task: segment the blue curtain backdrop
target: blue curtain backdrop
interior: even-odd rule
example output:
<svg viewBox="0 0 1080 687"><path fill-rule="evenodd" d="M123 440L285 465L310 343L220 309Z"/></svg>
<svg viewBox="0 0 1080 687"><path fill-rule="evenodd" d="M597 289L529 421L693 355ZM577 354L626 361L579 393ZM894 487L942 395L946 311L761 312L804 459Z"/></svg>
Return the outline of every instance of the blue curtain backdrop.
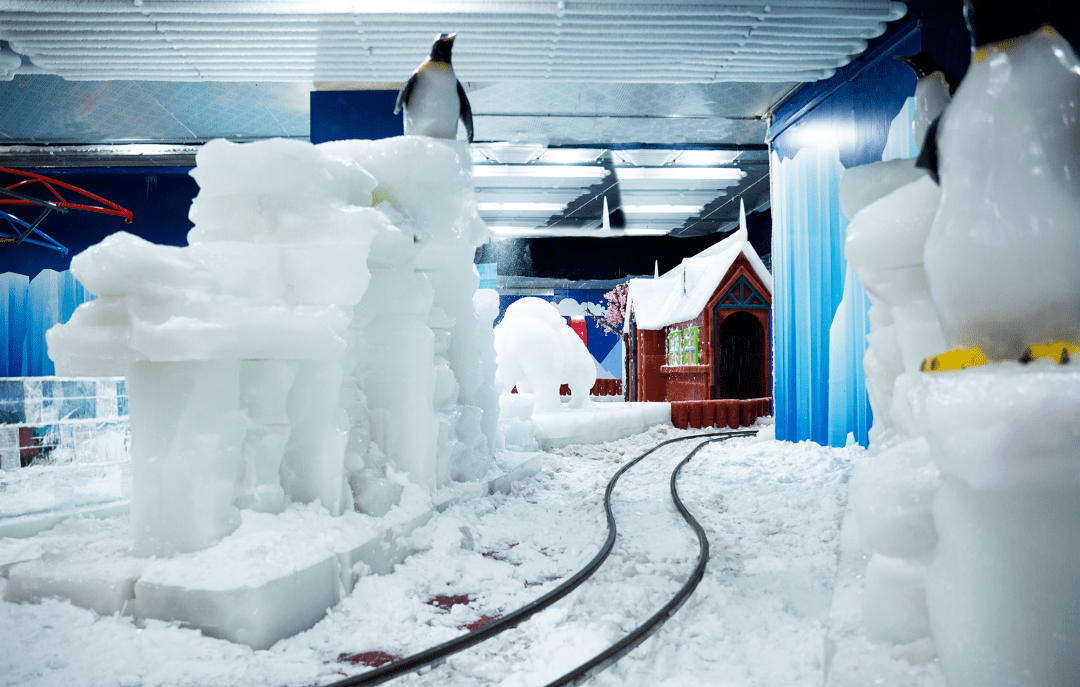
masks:
<svg viewBox="0 0 1080 687"><path fill-rule="evenodd" d="M843 255L847 221L839 209L839 181L846 168L894 157L907 157L912 147L910 139L910 101L917 80L911 70L891 57L917 53L923 48L918 21L895 27L858 61L832 79L805 87L776 114L771 133L774 305L774 391L777 439L794 441L811 440L821 444L845 445L849 434L866 447L872 416L866 392L863 358L868 330L869 300Z"/></svg>
<svg viewBox="0 0 1080 687"><path fill-rule="evenodd" d="M93 298L74 277L70 271L58 272L45 268L32 281L23 275L12 273L0 274L0 326L4 327L3 336L6 348L0 362L0 377L34 376L50 376L55 374L54 364L47 354L45 332L55 324L67 322L78 305Z"/></svg>

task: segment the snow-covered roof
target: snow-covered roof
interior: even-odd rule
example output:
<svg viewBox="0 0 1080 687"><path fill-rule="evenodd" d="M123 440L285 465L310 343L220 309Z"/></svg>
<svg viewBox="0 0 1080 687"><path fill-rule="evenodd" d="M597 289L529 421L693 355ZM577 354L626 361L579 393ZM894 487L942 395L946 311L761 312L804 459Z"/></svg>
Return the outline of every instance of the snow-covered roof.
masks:
<svg viewBox="0 0 1080 687"><path fill-rule="evenodd" d="M740 207L740 228L723 240L694 256L684 259L681 264L666 273L655 278L637 278L629 280L628 312L632 306L638 328L652 330L695 319L704 309L732 265L740 254L744 255L757 276L771 295L773 278L748 240L744 210Z"/></svg>

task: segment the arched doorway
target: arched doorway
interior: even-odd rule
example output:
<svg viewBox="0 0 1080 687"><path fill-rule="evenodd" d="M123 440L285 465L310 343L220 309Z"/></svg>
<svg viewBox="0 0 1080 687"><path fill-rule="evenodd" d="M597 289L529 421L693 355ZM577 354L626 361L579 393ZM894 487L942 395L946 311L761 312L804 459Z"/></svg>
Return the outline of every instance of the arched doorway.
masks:
<svg viewBox="0 0 1080 687"><path fill-rule="evenodd" d="M714 367L716 386L714 393L716 398L744 399L768 397L765 372L768 363L765 359L765 333L761 321L750 312L738 311L727 315L716 329L714 353ZM714 322L718 322L723 313L718 307L714 312Z"/></svg>

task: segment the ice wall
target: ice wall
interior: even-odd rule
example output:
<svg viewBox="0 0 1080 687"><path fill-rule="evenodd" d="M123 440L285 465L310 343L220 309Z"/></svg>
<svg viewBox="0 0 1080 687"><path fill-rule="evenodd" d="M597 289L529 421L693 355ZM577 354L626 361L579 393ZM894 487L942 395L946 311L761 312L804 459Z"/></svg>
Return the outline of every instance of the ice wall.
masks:
<svg viewBox="0 0 1080 687"><path fill-rule="evenodd" d="M923 248L941 197L937 185L907 157L853 168L845 173L840 186L840 206L851 216L844 253L870 298L870 330L863 362L867 390L874 416L868 453L853 472L849 497L856 513L864 552L870 557L863 581L864 622L869 639L904 644L930 635L930 626L925 594L925 573L936 552L937 535L930 507L941 479L919 427L914 423L908 391L922 383L921 360L943 350L945 345L923 267ZM886 150L911 151L913 136L925 130L927 112L908 103L894 121Z"/></svg>
<svg viewBox="0 0 1080 687"><path fill-rule="evenodd" d="M193 174L201 188L189 212L194 225L186 248L158 246L118 232L73 259L72 271L98 299L80 307L69 322L48 332L49 354L65 374L129 376L134 474L131 521L138 555L165 555L204 548L239 525L239 507L278 513L288 501L319 502L333 515L354 507L380 515L391 507L402 487L386 478L389 468L430 489L454 479L476 479L490 466L498 413L490 365L495 355L472 303L478 279L472 260L475 246L487 237L477 213L465 149L415 136L391 139L314 145L285 139L240 145L217 140L201 148Z"/></svg>

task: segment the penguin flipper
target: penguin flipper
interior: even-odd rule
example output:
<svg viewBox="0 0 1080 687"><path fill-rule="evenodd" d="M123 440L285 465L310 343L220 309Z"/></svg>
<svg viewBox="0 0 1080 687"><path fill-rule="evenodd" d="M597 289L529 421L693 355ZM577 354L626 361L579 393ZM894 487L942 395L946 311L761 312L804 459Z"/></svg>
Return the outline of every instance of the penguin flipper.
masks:
<svg viewBox="0 0 1080 687"><path fill-rule="evenodd" d="M460 117L464 124L467 132L467 138L469 143L473 143L474 133L473 120L471 106L463 87L459 80L456 85L460 104Z"/></svg>
<svg viewBox="0 0 1080 687"><path fill-rule="evenodd" d="M410 95L416 81L418 70L413 73L409 79L400 90L397 97L395 105L394 114L398 114L403 106L407 106Z"/></svg>
<svg viewBox="0 0 1080 687"><path fill-rule="evenodd" d="M925 169L936 184L940 185L937 135L941 118L940 114L931 124L927 130L920 154L916 161L915 167Z"/></svg>

